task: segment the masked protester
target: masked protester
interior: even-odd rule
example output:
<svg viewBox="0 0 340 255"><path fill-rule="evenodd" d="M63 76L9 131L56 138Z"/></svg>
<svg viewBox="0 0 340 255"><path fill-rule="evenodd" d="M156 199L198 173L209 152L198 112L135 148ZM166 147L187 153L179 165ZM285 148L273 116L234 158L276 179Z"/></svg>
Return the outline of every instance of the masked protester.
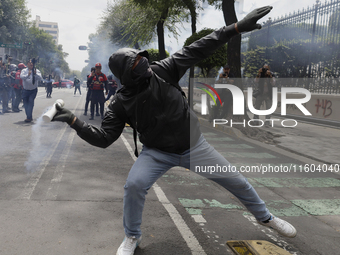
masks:
<svg viewBox="0 0 340 255"><path fill-rule="evenodd" d="M220 29L202 38L165 59L148 65L148 52L125 48L117 51L109 58L109 66L113 74L120 80L123 87L116 94L109 106L100 128L97 128L82 121L67 109L58 107L58 113L53 120L67 122L77 133L83 139L93 145L105 148L118 139L127 123L132 127L144 146L139 156L129 172L124 189L124 218L123 223L126 235L117 252L118 255L133 254L135 249L141 241L141 231L142 213L147 192L156 181L169 169L176 166L182 166L195 172L195 166L217 166L230 167L230 163L213 148L205 139L201 133L198 119L188 105L187 101L178 85L180 79L190 67L209 56L219 47L227 43L230 38L241 32L248 31L262 27L255 23L273 8L268 6L253 11L239 22ZM291 224L272 215L249 182L238 172L228 171L224 172L206 173L199 172L197 173L212 180L228 190L243 203L261 224L274 229L284 236L292 237L296 236L296 230Z"/></svg>

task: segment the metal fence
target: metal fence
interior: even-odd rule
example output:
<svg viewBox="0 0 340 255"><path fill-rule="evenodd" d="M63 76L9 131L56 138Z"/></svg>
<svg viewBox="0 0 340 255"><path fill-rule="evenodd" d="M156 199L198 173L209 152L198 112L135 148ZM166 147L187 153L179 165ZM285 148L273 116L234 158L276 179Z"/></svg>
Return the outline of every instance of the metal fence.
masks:
<svg viewBox="0 0 340 255"><path fill-rule="evenodd" d="M280 93L282 87L300 87L308 89L311 93L328 94L340 94L340 79L332 78L275 78L275 85ZM253 87L255 90L258 86L257 81L256 83L254 78L244 78L240 79L245 90L248 87Z"/></svg>
<svg viewBox="0 0 340 255"><path fill-rule="evenodd" d="M323 3L317 0L313 6L302 10L298 10L292 13L277 18L273 20L269 18L263 25L263 29L247 33L242 35L242 44L241 49L242 53L256 49L259 46L265 48L265 58L271 60L271 63L276 63L277 68L286 71L282 77L290 77L327 78L333 78L338 79L340 76L340 0L327 0ZM276 62L284 61L277 56L278 54L273 54L272 48L279 45L285 47L294 57L293 59L296 63L289 65ZM292 69L287 71L285 69Z"/></svg>

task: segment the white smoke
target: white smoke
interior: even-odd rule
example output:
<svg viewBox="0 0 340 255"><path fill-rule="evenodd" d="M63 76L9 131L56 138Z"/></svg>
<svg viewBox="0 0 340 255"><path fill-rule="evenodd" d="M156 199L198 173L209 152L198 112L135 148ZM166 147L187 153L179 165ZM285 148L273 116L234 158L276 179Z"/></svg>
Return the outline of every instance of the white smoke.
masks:
<svg viewBox="0 0 340 255"><path fill-rule="evenodd" d="M42 141L41 137L43 120L41 115L37 120L35 124L33 126L32 124L31 141L31 149L29 150L29 154L28 158L25 163L26 170L28 173L32 173L36 171L38 168L42 160L45 156L47 153L48 149L49 148L40 141Z"/></svg>

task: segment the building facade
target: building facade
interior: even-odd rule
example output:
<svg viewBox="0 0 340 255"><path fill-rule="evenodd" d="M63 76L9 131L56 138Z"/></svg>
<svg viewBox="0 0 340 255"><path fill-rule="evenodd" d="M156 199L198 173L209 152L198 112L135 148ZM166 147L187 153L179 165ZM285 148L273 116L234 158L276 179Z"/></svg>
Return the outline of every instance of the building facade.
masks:
<svg viewBox="0 0 340 255"><path fill-rule="evenodd" d="M54 22L50 22L42 21L40 20L40 16L36 16L36 21L35 19L36 27L38 28L42 30L43 30L48 33L52 36L54 41L55 41L56 45L58 45L59 33L58 23Z"/></svg>

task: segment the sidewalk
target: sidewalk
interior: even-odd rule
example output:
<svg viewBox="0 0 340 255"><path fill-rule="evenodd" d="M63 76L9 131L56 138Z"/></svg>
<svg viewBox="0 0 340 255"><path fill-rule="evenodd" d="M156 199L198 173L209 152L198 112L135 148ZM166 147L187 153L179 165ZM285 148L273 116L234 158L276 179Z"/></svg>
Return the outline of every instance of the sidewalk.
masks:
<svg viewBox="0 0 340 255"><path fill-rule="evenodd" d="M269 128L269 131L275 134L284 135L276 139L274 139L280 143L276 146L284 149L299 155L319 161L323 163L332 164L340 164L340 145L339 141L340 135L340 128L333 128L320 125L309 124L298 121L297 127L291 128L287 128L279 127Z"/></svg>
<svg viewBox="0 0 340 255"><path fill-rule="evenodd" d="M333 128L316 124L311 124L298 121L298 126L291 128L287 128L277 125L274 127L262 127L263 129L279 136L274 140L278 142L277 147L286 150L294 154L308 158L322 163L331 164L340 164L340 128ZM250 139L237 129L225 125L219 130L231 135L246 139ZM213 128L211 123L204 119L200 118L201 125ZM278 119L280 118L276 117L274 118Z"/></svg>

